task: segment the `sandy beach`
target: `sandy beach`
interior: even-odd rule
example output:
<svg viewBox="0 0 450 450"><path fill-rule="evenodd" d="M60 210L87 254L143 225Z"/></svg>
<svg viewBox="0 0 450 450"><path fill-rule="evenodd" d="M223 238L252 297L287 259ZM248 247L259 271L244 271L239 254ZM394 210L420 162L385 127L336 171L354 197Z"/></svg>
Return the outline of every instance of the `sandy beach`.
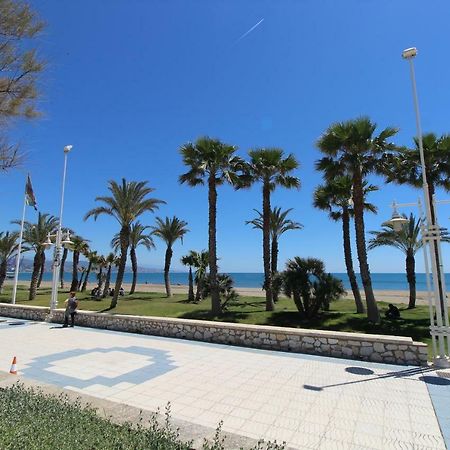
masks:
<svg viewBox="0 0 450 450"><path fill-rule="evenodd" d="M394 303L403 303L407 304L409 299L409 292L405 290L375 290L374 293L377 300L378 301ZM136 290L139 292L152 292L163 293L165 292L165 288L163 284L137 284ZM241 296L265 297L264 291L260 288L245 288L239 287L235 289ZM177 284L171 286L173 294L187 294L188 290L188 285L175 285ZM417 294L417 299L416 303L419 305L427 305L427 293L423 291L419 291ZM51 288L51 282L47 281L42 283L42 287ZM126 292L130 289L130 283L124 283L123 286ZM91 290L97 285L93 283L88 283L88 289ZM352 297L351 291L347 291L347 296ZM11 280L8 280L7 284L12 284ZM362 297L364 298L364 292L361 290ZM20 282L20 284L24 284L24 282ZM70 285L66 282L66 286Z"/></svg>

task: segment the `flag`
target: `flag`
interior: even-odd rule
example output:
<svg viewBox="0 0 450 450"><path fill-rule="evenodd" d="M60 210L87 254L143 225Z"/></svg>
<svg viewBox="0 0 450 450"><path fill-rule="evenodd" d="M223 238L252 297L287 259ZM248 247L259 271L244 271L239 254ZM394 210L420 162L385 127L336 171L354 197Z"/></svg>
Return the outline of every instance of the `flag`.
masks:
<svg viewBox="0 0 450 450"><path fill-rule="evenodd" d="M32 186L30 175L28 173L25 189L26 202L28 206L33 206L36 211L37 211L37 209L36 204L37 204L36 200Z"/></svg>

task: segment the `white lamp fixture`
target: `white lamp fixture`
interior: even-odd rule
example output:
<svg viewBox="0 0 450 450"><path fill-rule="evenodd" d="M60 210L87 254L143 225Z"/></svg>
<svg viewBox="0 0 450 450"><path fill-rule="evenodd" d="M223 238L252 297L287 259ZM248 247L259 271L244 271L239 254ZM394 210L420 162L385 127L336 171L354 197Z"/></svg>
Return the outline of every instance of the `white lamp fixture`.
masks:
<svg viewBox="0 0 450 450"><path fill-rule="evenodd" d="M393 211L391 219L387 221L382 224L384 226L392 226L393 230L396 232L400 232L405 224L409 223L409 220L403 216L398 212L396 203L394 202L392 206L393 210Z"/></svg>

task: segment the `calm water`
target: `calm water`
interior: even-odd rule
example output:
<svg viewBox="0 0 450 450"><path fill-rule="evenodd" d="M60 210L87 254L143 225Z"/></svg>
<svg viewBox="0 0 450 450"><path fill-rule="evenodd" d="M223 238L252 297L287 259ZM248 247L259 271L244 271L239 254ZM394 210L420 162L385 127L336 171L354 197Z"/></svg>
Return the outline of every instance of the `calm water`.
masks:
<svg viewBox="0 0 450 450"><path fill-rule="evenodd" d="M373 288L377 290L407 290L408 286L405 273L372 273L372 280ZM235 287L243 287L258 288L262 286L263 280L263 273L230 273L229 275L233 278ZM138 283L160 284L164 283L163 273L144 273L138 275ZM188 273L170 273L171 284L188 284ZM426 285L425 274L417 274L417 291L426 291ZM350 288L346 273L334 273L334 275L342 280L346 289ZM30 280L31 273L21 273L18 280ZM126 273L124 279L124 283L130 283L132 278L131 273ZM51 280L51 273L45 273L43 278L46 282ZM450 285L450 274L446 274L446 282L448 288ZM64 279L71 280L71 274L67 273ZM95 281L95 274L90 275L90 281Z"/></svg>

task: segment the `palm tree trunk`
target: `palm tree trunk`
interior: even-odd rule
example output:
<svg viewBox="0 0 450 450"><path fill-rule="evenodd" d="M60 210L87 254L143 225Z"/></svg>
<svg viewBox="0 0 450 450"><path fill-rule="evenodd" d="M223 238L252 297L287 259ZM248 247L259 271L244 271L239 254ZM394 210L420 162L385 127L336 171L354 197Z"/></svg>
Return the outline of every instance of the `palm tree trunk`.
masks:
<svg viewBox="0 0 450 450"><path fill-rule="evenodd" d="M132 268L133 275L132 276L132 283L130 291L130 295L134 293L135 291L137 280L137 269L138 271L137 260L136 252L135 248L131 247L130 252L130 256Z"/></svg>
<svg viewBox="0 0 450 450"><path fill-rule="evenodd" d="M217 198L216 181L215 179L216 175L214 172L209 174L208 185L209 217L208 231L209 233L208 246L209 256L210 278L211 300L211 310L213 315L217 315L221 314L221 304L219 288L217 277L218 270L217 265L216 219L217 210Z"/></svg>
<svg viewBox="0 0 450 450"><path fill-rule="evenodd" d="M67 258L68 252L68 248L65 247L63 251L60 268L60 288L63 289L64 289L64 275L65 263Z"/></svg>
<svg viewBox="0 0 450 450"><path fill-rule="evenodd" d="M29 298L28 298L30 301L35 299L36 295L38 279L40 269L41 265L41 252L39 249L35 254L33 264L33 270L31 278L29 293Z"/></svg>
<svg viewBox="0 0 450 450"><path fill-rule="evenodd" d="M45 259L46 261L45 253L43 250L41 253L41 263L39 275L38 279L37 288L40 288L42 281L43 276L45 269Z"/></svg>
<svg viewBox="0 0 450 450"><path fill-rule="evenodd" d="M78 287L78 270L79 258L80 254L78 251L74 251L73 254L73 260L72 275L72 279L70 291L72 292L76 292Z"/></svg>
<svg viewBox="0 0 450 450"><path fill-rule="evenodd" d="M195 298L195 301L198 302L202 299L203 281L201 278L198 278L197 282Z"/></svg>
<svg viewBox="0 0 450 450"><path fill-rule="evenodd" d="M272 236L271 251L271 271L272 279L273 281L273 277L277 274L278 270L277 271L278 255L278 239L274 236ZM279 292L275 289L272 289L272 294L274 303L278 303L278 296Z"/></svg>
<svg viewBox="0 0 450 450"><path fill-rule="evenodd" d="M85 292L87 287L87 284L89 280L89 277L92 266L92 263L89 259L89 261L85 276L81 289L81 292Z"/></svg>
<svg viewBox="0 0 450 450"><path fill-rule="evenodd" d="M189 274L188 278L189 282L188 300L189 302L193 302L195 299L194 294L193 277L192 270L192 266L189 266Z"/></svg>
<svg viewBox="0 0 450 450"><path fill-rule="evenodd" d="M433 202L434 198L435 190L435 186L428 181L428 192L430 207L431 219L432 225L436 225L436 215ZM441 272L442 271L438 270L437 276L439 287L439 295L441 308L441 312L444 314L445 309L444 304L444 295L442 290L441 279ZM439 259L438 246L435 241L431 241L430 244L433 250L436 263L436 267L439 268ZM430 180L432 174L427 173L427 180ZM445 322L443 318L444 324Z"/></svg>
<svg viewBox="0 0 450 450"><path fill-rule="evenodd" d="M80 291L82 285L84 281L84 278L86 274L86 271L82 271L81 274L80 278L78 282L77 290Z"/></svg>
<svg viewBox="0 0 450 450"><path fill-rule="evenodd" d="M108 267L106 276L105 285L103 293L103 298L106 298L108 295L110 286L111 272L112 268L112 264L109 264Z"/></svg>
<svg viewBox="0 0 450 450"><path fill-rule="evenodd" d="M415 265L415 261L414 252L409 249L406 258L406 271L407 279L409 286L409 300L408 309L412 309L415 308L416 298L416 284Z"/></svg>
<svg viewBox="0 0 450 450"><path fill-rule="evenodd" d="M99 269L97 276L97 283L98 281L97 287L96 298L99 299L102 297L102 293L103 293L102 289L103 285L103 266L101 265L100 264Z"/></svg>
<svg viewBox="0 0 450 450"><path fill-rule="evenodd" d="M120 244L121 252L116 279L114 294L111 303L110 308L112 309L116 307L118 300L119 292L122 285L126 264L129 242L130 230L130 226L122 226L120 233Z"/></svg>
<svg viewBox="0 0 450 450"><path fill-rule="evenodd" d="M167 248L165 254L164 275L165 287L166 291L166 295L168 298L173 296L172 295L171 290L169 273L170 269L171 260L173 253L171 246L167 246Z"/></svg>
<svg viewBox="0 0 450 450"><path fill-rule="evenodd" d="M270 217L271 213L270 204L270 187L268 182L264 182L263 187L263 261L265 278L264 279L264 287L266 295L266 311L274 311L274 304L272 294L272 282L270 258Z"/></svg>
<svg viewBox="0 0 450 450"><path fill-rule="evenodd" d="M374 323L379 323L380 319L379 311L377 306L372 287L370 272L367 256L366 242L365 237L364 214L364 197L362 183L362 175L359 167L356 167L353 179L353 189L354 217L356 237L357 252L363 286L365 293L367 309L367 316L369 320Z"/></svg>
<svg viewBox="0 0 450 450"><path fill-rule="evenodd" d="M352 252L351 248L350 229L350 218L347 206L342 208L342 214L343 238L344 255L347 273L350 283L355 302L356 308L356 313L365 313L365 311L356 277L353 266Z"/></svg>
<svg viewBox="0 0 450 450"><path fill-rule="evenodd" d="M7 268L7 259L4 259L0 265L0 295L3 291L3 288L4 282L6 278Z"/></svg>

